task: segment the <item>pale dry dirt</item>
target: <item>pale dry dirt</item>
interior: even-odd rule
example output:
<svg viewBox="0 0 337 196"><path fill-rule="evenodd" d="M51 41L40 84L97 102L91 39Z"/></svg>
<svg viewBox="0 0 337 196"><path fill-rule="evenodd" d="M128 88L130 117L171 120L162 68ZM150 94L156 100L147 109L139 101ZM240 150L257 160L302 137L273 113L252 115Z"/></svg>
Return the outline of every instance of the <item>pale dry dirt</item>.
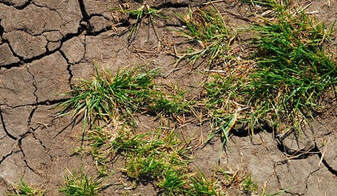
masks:
<svg viewBox="0 0 337 196"><path fill-rule="evenodd" d="M94 162L88 157L73 156L74 148L80 145L81 125L73 125L70 118L54 119L55 106L66 98L60 94L70 90L77 78L89 78L93 73L93 64L96 63L114 71L122 67L146 64L158 68L164 73L170 72L175 61L172 48L179 40L171 29L182 25L174 17L161 19L154 23L155 31L144 22L132 44L128 45L127 34L121 34L129 26L127 18L112 12L110 8L122 6L139 7L141 4L125 0L0 0L0 195L2 195L22 178L27 182L47 189L47 195L58 195L57 189L63 182L63 177L67 169L71 170L83 167L90 172L95 173ZM275 142L273 134L263 131L250 138L246 133L234 132L229 143L227 152L222 154L219 140L194 153L195 165L206 173L219 164L235 169L246 169L252 173L254 180L272 192L282 189L286 190L285 195L335 196L337 189L337 116L337 110L331 105L331 110L316 119L312 127L307 129L300 138L298 144L290 135L284 142L288 148L292 148L294 152ZM188 66L180 66L178 70L169 75L164 82L176 84L180 87L191 91L199 85L203 77L197 71L191 72ZM234 0L227 0L215 5L224 12L229 23L235 25L248 25L246 18L250 17L250 7L241 6ZM145 2L171 16L175 13L185 13L189 7L199 6L208 1L192 0L159 0ZM324 21L330 23L337 19L337 0L312 0L300 2L313 4L307 9ZM209 125L189 124L176 129L189 137L206 138L210 129ZM120 195L125 189L120 184L117 176L108 188L103 191L102 195ZM151 185L142 185L130 194L147 195L156 195ZM143 116L139 118L140 127L147 128L158 122L153 122L153 118ZM318 143L316 147L307 151L304 156L296 156L296 152L309 146L314 142ZM319 147L323 142L327 143L326 147ZM158 34L161 44L157 40L155 32ZM292 158L285 156L285 154L293 154Z"/></svg>

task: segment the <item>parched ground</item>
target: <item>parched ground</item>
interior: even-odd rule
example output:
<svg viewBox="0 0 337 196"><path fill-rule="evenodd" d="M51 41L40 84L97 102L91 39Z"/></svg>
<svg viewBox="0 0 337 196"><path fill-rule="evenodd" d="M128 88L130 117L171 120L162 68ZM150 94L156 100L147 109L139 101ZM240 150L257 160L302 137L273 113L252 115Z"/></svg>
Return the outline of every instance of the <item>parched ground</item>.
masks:
<svg viewBox="0 0 337 196"><path fill-rule="evenodd" d="M191 71L189 66L180 66L175 70L173 66L176 59L172 56L174 43L178 43L179 39L171 29L180 25L178 20L170 19L163 19L154 23L155 30L144 23L133 42L129 45L127 33L123 34L129 25L127 20L110 9L122 6L136 8L142 5L133 1L98 0L0 0L0 195L2 195L21 179L47 189L47 195L58 195L57 189L63 182L65 171L80 168L82 164L88 170L94 172L95 164L89 157L74 156L74 149L81 144L81 125L74 125L70 118L55 119L55 106L66 98L61 94L70 90L77 78L89 78L93 71L95 63L112 70L129 66L144 64L159 68L168 75L166 82L176 84L183 89L192 89L198 86L202 78L198 71ZM320 153L308 153L303 156L288 157L284 155L284 150L276 144L271 133L261 132L252 137L241 133L234 133L228 145L227 153L222 153L221 142L216 142L196 151L194 164L206 172L216 166L220 160L221 164L234 169L246 169L252 173L253 178L259 185L268 187L271 192L286 189L285 195L322 195L331 196L336 195L337 183L337 131L337 110L332 105L330 110L316 119L311 127L304 131L305 136L298 145L290 136L286 144L295 149L306 149L311 152L312 141L325 142L325 148L315 150ZM224 10L229 24L247 26L251 11L249 7L241 6L234 0L214 1L220 10ZM206 5L208 1L189 0L158 0L146 2L154 7L162 10L169 15L185 12L190 7ZM318 16L320 20L330 23L337 19L337 0L311 0L311 5L307 11ZM201 126L192 123L178 128L181 132L199 140L206 139L209 129L207 125ZM113 185L104 190L103 195L118 195L125 187ZM140 116L138 124L146 128L157 123L154 118ZM151 195L155 194L151 188L144 186L133 192L142 195Z"/></svg>

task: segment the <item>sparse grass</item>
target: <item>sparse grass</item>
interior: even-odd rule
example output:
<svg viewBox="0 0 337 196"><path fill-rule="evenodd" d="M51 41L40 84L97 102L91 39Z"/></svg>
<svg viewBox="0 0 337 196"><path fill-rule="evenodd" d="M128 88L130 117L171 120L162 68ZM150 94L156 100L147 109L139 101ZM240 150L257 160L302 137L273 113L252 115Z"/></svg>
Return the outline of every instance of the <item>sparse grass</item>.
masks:
<svg viewBox="0 0 337 196"><path fill-rule="evenodd" d="M111 150L123 156L125 161L125 166L123 170L125 175L139 183L144 183L151 182L157 187L162 194L167 195L185 194L186 195L199 195L193 193L199 193L203 191L207 194L206 189L209 185L204 183L207 182L205 178L192 177L192 173L188 168L188 164L190 160L188 157L188 147L176 136L174 132L165 132L161 130L134 135L130 132L126 131L119 132L111 144Z"/></svg>
<svg viewBox="0 0 337 196"><path fill-rule="evenodd" d="M184 93L179 91L175 94L164 94L162 89L154 84L154 78L159 74L154 70L147 70L143 68L145 67L128 70L119 71L114 75L107 71L99 71L96 66L96 76L91 80L82 80L78 82L68 94L70 98L57 106L60 108L59 116L62 116L70 114L75 118L79 117L83 115L85 124L88 123L91 127L95 121L108 121L119 117L120 116L131 121L134 113L139 111L157 114L178 115L182 113L188 112L189 102L185 100Z"/></svg>
<svg viewBox="0 0 337 196"><path fill-rule="evenodd" d="M114 161L116 157L120 158L126 163L120 171L134 182L135 189L139 183L152 184L161 195L189 195L193 196L202 195L224 195L229 187L235 188L244 192L250 192L257 191L255 184L249 175L242 171L233 173L223 169L211 178L205 175L199 170L193 172L190 164L192 160L190 157L190 151L189 146L179 139L179 137L172 131L156 130L140 134L136 134L125 128L118 132L101 128L93 130L87 138L89 142L89 152L94 152L94 160L104 160L97 162L103 166ZM214 176L223 176L221 178Z"/></svg>
<svg viewBox="0 0 337 196"><path fill-rule="evenodd" d="M134 41L136 37L140 27L144 19L148 18L148 25L152 25L150 26L152 27L156 37L158 40L159 42L159 38L157 34L153 23L153 19L156 18L160 18L164 17L160 12L160 10L155 9L146 4L143 5L136 9L131 10L119 9L113 9L113 10L126 14L131 18L137 19L136 20L136 22L130 26L128 30L130 34L129 33L128 39L129 45Z"/></svg>
<svg viewBox="0 0 337 196"><path fill-rule="evenodd" d="M118 155L122 156L125 162L125 166L122 171L124 174L137 183L149 183L154 184L161 193L165 195L183 194L190 195L205 186L206 179L197 177L192 177L193 175L188 168L188 165L190 161L189 154L189 149L187 145L179 139L173 131L168 132L161 130L156 130L141 134L134 134L126 129L124 127L119 133L102 140L106 141L102 147L100 141L98 145L97 144L96 139L91 140L91 148L94 148L99 157L106 161L101 162L101 164L105 164ZM102 129L98 129L94 132L99 132L97 135L102 132ZM101 146L98 148L95 146Z"/></svg>
<svg viewBox="0 0 337 196"><path fill-rule="evenodd" d="M172 115L189 114L190 112L191 107L193 107L193 100L187 100L186 97L185 92L181 90L177 89L173 89L170 91L166 91L162 88L160 88L161 92L162 93L157 93L156 97L152 100L152 104L149 104L149 110L154 113L160 114Z"/></svg>
<svg viewBox="0 0 337 196"><path fill-rule="evenodd" d="M174 169L169 169L171 168L167 169L164 175L163 174L163 178L157 185L162 191L164 195L175 195L176 193L180 193L183 191L186 184L186 180L187 176L186 174L181 172Z"/></svg>
<svg viewBox="0 0 337 196"><path fill-rule="evenodd" d="M217 195L217 194L214 181L211 181L207 179L203 173L200 173L200 175L194 176L190 178L190 185L189 189L186 190L186 195L196 195L194 196L201 195Z"/></svg>
<svg viewBox="0 0 337 196"><path fill-rule="evenodd" d="M97 129L90 131L93 132L89 135L88 140L90 147L89 151L93 153L95 159L103 166L112 161L116 156L121 156L125 162L125 165L122 172L132 180L137 183L144 183L151 182L162 192L166 194L181 192L186 185L186 181L188 178L188 170L187 166L189 162L188 153L188 147L181 141L178 138L173 131L167 132L160 130L152 131L141 134L135 134L131 132L126 128L124 128L115 134L103 129ZM107 136L103 136L104 132L111 133Z"/></svg>
<svg viewBox="0 0 337 196"><path fill-rule="evenodd" d="M206 111L208 116L211 123L211 128L212 132L205 143L206 144L211 140L218 134L222 137L222 145L224 149L227 143L230 132L242 119L240 112L244 111L240 105L238 105L236 101L240 103L240 99L244 100L244 96L242 96L240 87L241 81L236 81L236 77L230 76L224 76L216 74L212 77L210 81L206 82L204 86L204 98L202 106Z"/></svg>
<svg viewBox="0 0 337 196"><path fill-rule="evenodd" d="M188 40L199 47L194 47L189 50L184 52L181 56L177 55L178 59L176 65L183 60L189 61L192 65L199 64L205 64L209 66L222 63L227 60L231 59L230 54L229 56L230 46L232 43L236 36L235 32L228 26L225 23L221 15L217 10L209 8L205 8L203 9L189 10L188 14L184 17L180 17L180 20L186 25L186 29L182 32L182 36L186 37Z"/></svg>
<svg viewBox="0 0 337 196"><path fill-rule="evenodd" d="M258 191L258 186L254 181L253 183L252 178L250 174L247 178L242 181L244 182L241 182L241 187L244 192L249 195L253 194Z"/></svg>
<svg viewBox="0 0 337 196"><path fill-rule="evenodd" d="M283 195L285 192L285 190L281 190L277 192L273 193L268 193L265 188L264 188L260 194L258 195L263 196L274 196Z"/></svg>
<svg viewBox="0 0 337 196"><path fill-rule="evenodd" d="M100 176L107 176L109 172L107 169L107 165L110 160L111 154L111 148L110 141L114 135L115 130L110 130L106 128L105 129L100 127L96 127L88 131L84 139L84 140L89 144L81 148L82 152L90 154L96 162L97 168L98 171ZM114 126L118 126L120 125L116 125Z"/></svg>
<svg viewBox="0 0 337 196"><path fill-rule="evenodd" d="M241 2L246 3L248 3L254 5L267 6L273 8L278 8L285 7L289 4L289 0L241 0Z"/></svg>
<svg viewBox="0 0 337 196"><path fill-rule="evenodd" d="M59 187L59 192L62 193L67 196L93 196L98 195L98 193L101 187L101 182L98 180L90 177L81 169L80 171L76 172L70 172L69 170L68 175L65 175L64 180L65 178L65 182L64 184L60 189Z"/></svg>
<svg viewBox="0 0 337 196"><path fill-rule="evenodd" d="M22 180L21 179L20 183L14 186L14 193L8 194L8 196L44 196L46 191L38 189L32 187Z"/></svg>

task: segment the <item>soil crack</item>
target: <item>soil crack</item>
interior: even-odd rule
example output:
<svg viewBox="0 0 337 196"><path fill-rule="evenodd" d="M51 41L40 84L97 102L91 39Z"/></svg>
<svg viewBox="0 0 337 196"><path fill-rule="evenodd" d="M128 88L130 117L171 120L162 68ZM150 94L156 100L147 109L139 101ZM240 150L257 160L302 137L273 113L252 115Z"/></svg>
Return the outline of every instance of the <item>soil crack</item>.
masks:
<svg viewBox="0 0 337 196"><path fill-rule="evenodd" d="M72 82L73 74L71 68L71 66L75 63L71 63L64 52L61 50L59 51L62 57L66 60L67 64L67 69L69 77L68 78L68 82L71 89L72 89L72 85L71 80ZM80 60L81 61L83 58Z"/></svg>
<svg viewBox="0 0 337 196"><path fill-rule="evenodd" d="M53 160L53 158L51 154L49 154L49 150L48 149L41 139L36 136L35 132L32 132L32 135L35 140L40 144L45 151L49 157L52 162Z"/></svg>
<svg viewBox="0 0 337 196"><path fill-rule="evenodd" d="M21 10L25 8L31 4L32 2L32 0L29 0L24 3L25 4L19 5L14 5L16 4L10 1L2 0L0 0L0 4L1 3L7 6L13 7L19 10Z"/></svg>
<svg viewBox="0 0 337 196"><path fill-rule="evenodd" d="M91 26L89 19L90 21L90 17L86 10L86 8L83 0L78 0L82 16L82 18L80 22L80 24L83 24L83 27L84 25L88 32L89 32L93 29L92 24ZM86 23L84 24L82 23Z"/></svg>
<svg viewBox="0 0 337 196"><path fill-rule="evenodd" d="M0 105L0 118L3 129L8 137L14 140L17 140L18 138L9 133L8 129L7 129L3 115L3 112ZM1 164L1 160L0 162Z"/></svg>
<svg viewBox="0 0 337 196"><path fill-rule="evenodd" d="M33 108L29 115L28 120L27 119L28 127L31 123L31 121L36 110L37 110L38 106L37 104L39 100L37 94L36 94L38 90L37 85L36 79L34 75L34 74L31 73L29 69L29 66L27 66L26 69L27 71L31 76L33 80L33 83L32 84L34 88L34 90L33 94L35 98L35 103Z"/></svg>
<svg viewBox="0 0 337 196"><path fill-rule="evenodd" d="M12 151L9 153L3 156L0 161L0 166L4 160L5 161L8 157L10 157L12 155L20 152L20 150L16 150L18 151Z"/></svg>
<svg viewBox="0 0 337 196"><path fill-rule="evenodd" d="M0 71L1 69L1 68L5 68L10 69L14 67L19 67L24 64L30 63L34 61L39 60L49 55L51 55L58 51L60 51L60 49L62 46L63 42L64 42L73 38L81 34L84 30L83 26L80 26L77 33L69 33L63 36L60 41L62 41L61 42L60 46L55 49L50 51L48 49L46 52L39 55L35 56L31 58L24 59L24 58L16 54L15 53L10 45L10 42L7 40L3 40L8 43L10 49L14 56L18 57L20 60L19 62L15 63L7 64L0 66Z"/></svg>
<svg viewBox="0 0 337 196"><path fill-rule="evenodd" d="M323 156L321 152L318 150L317 145L316 147L319 152L318 154L317 152L317 154L320 160L321 158L323 165L327 168L330 173L337 177L337 170L335 169L330 165L328 163L322 156Z"/></svg>
<svg viewBox="0 0 337 196"><path fill-rule="evenodd" d="M4 31L4 29L2 25L1 24L1 18L0 20L0 37L2 38Z"/></svg>
<svg viewBox="0 0 337 196"><path fill-rule="evenodd" d="M156 6L152 6L150 7L156 9L171 8L185 8L189 6L189 4L185 2L165 2Z"/></svg>

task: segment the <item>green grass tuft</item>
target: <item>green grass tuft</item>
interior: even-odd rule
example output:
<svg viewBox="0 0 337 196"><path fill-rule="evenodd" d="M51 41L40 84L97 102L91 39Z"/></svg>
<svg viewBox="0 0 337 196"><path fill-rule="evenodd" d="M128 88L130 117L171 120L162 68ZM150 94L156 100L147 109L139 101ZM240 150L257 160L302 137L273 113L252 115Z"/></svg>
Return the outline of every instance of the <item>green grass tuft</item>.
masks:
<svg viewBox="0 0 337 196"><path fill-rule="evenodd" d="M141 105L149 96L153 87L153 83L152 81L156 74L154 70L148 71L137 69L126 71L119 71L114 75L106 71L99 72L96 66L96 75L94 79L90 80L82 80L73 87L72 91L67 94L72 97L57 106L61 108L59 115L62 116L72 113L73 117L77 117L83 114L85 119L91 125L97 120L103 120L107 121L108 119L117 115L126 114L127 116L132 114L132 112L138 110Z"/></svg>
<svg viewBox="0 0 337 196"><path fill-rule="evenodd" d="M324 91L337 84L337 70L336 64L331 57L326 55L323 48L323 43L327 41L333 32L332 29L302 13L295 16L285 13L275 21L269 21L264 25L255 26L254 28L261 36L253 41L258 50L255 56L258 66L257 70L251 75L247 90L249 91L249 103L253 104L259 114L265 117L264 113L269 113L271 118L278 121L289 122L292 126L308 117L313 117L315 111L319 109L319 103Z"/></svg>
<svg viewBox="0 0 337 196"><path fill-rule="evenodd" d="M195 176L190 178L190 188L186 191L186 195L196 196L199 195L206 195L204 196L213 195L217 195L216 189L215 188L215 184L213 181L209 181L202 172L199 176Z"/></svg>
<svg viewBox="0 0 337 196"><path fill-rule="evenodd" d="M8 194L8 196L43 196L45 195L45 191L44 190L36 189L32 187L22 180L21 179L20 183L14 186L14 193Z"/></svg>
<svg viewBox="0 0 337 196"><path fill-rule="evenodd" d="M155 85L154 80L157 75L158 77L158 72L154 70L147 70L143 67L129 70L119 71L114 75L106 71L99 71L96 67L96 76L91 80L82 80L78 82L68 94L71 97L57 107L61 108L59 112L59 116L64 116L70 114L75 118L83 116L85 121L83 121L91 126L97 121L107 121L121 117L130 121L132 121L132 117L135 112L146 112L154 114L175 115L188 112L189 102L185 100L184 93L180 91L176 93L163 93L163 89Z"/></svg>
<svg viewBox="0 0 337 196"><path fill-rule="evenodd" d="M244 179L241 183L241 188L245 193L249 195L253 194L258 191L258 186L252 179L251 175L250 175Z"/></svg>
<svg viewBox="0 0 337 196"><path fill-rule="evenodd" d="M161 179L166 172L170 169L178 170L184 166L188 163L185 159L184 152L180 142L173 132L166 134L162 135L163 131L144 133L133 136L128 133L121 133L112 143L113 149L117 152L123 154L126 158L126 167L125 171L127 175L131 178L141 181L141 179L150 180L157 180Z"/></svg>
<svg viewBox="0 0 337 196"><path fill-rule="evenodd" d="M73 173L69 171L69 174L64 177L65 181L64 185L60 188L59 187L59 192L62 193L67 196L93 196L98 195L98 193L101 187L101 182L96 179L89 177L81 168L81 170L77 172L73 172Z"/></svg>
<svg viewBox="0 0 337 196"><path fill-rule="evenodd" d="M330 37L335 33L332 26L329 27L322 23L319 23L314 19L303 13L294 15L284 11L277 18L266 20L264 24L255 25L252 29L257 32L258 36L254 39L253 44L257 49L253 58L257 65L248 67L245 65L237 66L231 73L225 76L219 74L211 78L205 85L205 107L216 130L222 127L226 128L226 134L222 134L225 139L229 132L232 128L240 128L248 126L252 132L256 129L261 128L266 126L274 128L280 131L295 130L301 130L302 126L322 110L321 101L328 90L334 90L337 83L337 67L331 56L326 54L323 47L324 43L329 42ZM233 124L233 118L236 122Z"/></svg>
<svg viewBox="0 0 337 196"><path fill-rule="evenodd" d="M230 27L226 25L221 15L218 10L207 8L202 9L190 10L189 9L189 13L184 17L180 17L180 20L185 23L186 27L184 31L182 31L182 36L186 37L189 42L195 43L197 47L192 47L189 51L185 51L183 55L178 56L178 60L176 64L183 60L188 60L193 66L197 63L201 64L205 64L209 66L222 63L226 60L232 59L228 53L230 46L235 38L236 34Z"/></svg>

